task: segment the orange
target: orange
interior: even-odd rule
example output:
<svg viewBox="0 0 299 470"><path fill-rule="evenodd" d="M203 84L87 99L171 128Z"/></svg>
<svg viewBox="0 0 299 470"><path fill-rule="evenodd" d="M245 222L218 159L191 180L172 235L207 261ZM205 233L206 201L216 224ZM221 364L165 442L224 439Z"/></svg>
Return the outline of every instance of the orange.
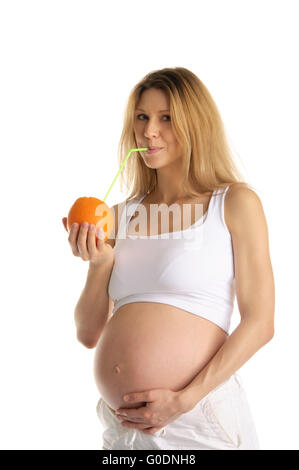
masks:
<svg viewBox="0 0 299 470"><path fill-rule="evenodd" d="M75 201L68 214L67 221L68 232L69 231L73 223L78 223L79 225L85 221L90 224L94 224L96 228L102 227L104 231L105 235L104 242L108 239L113 229L113 216L112 212L105 202L94 197L80 197Z"/></svg>

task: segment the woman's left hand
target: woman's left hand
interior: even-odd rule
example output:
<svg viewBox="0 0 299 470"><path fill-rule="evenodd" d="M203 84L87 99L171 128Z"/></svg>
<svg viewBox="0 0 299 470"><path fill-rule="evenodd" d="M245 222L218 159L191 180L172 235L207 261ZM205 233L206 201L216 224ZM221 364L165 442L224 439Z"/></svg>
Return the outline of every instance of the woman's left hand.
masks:
<svg viewBox="0 0 299 470"><path fill-rule="evenodd" d="M135 393L130 393L124 396L129 398L128 404L135 403L146 402L145 406L138 408L120 408L114 413L118 418L125 421L120 422L122 425L130 428L135 428L147 434L153 434L178 418L184 412L181 401L181 391L176 392L166 389L155 389L147 391Z"/></svg>

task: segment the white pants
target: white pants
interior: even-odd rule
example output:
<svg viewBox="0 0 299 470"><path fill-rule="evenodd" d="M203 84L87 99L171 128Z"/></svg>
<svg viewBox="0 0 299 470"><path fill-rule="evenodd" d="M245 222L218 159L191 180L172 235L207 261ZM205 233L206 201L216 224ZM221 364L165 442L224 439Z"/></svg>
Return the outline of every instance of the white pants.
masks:
<svg viewBox="0 0 299 470"><path fill-rule="evenodd" d="M170 423L152 435L146 434L135 428L127 428L122 426L119 421L104 401L101 397L96 408L97 414L104 429L103 436L103 450L153 450L157 449L168 450L250 450L259 449L258 439L245 392L240 377L235 373L229 379L218 386L207 395L190 411L181 415L174 421Z"/></svg>

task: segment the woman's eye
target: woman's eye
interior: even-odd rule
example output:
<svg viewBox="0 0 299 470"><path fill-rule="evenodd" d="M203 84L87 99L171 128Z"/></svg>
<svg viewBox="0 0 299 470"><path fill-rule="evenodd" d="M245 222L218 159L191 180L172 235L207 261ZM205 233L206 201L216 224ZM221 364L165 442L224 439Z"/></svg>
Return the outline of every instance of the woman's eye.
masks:
<svg viewBox="0 0 299 470"><path fill-rule="evenodd" d="M144 114L140 114L136 116L138 117L136 118L139 118L141 116L147 116ZM169 115L165 115L162 117L166 117L170 119L170 116ZM141 120L143 120L142 118Z"/></svg>

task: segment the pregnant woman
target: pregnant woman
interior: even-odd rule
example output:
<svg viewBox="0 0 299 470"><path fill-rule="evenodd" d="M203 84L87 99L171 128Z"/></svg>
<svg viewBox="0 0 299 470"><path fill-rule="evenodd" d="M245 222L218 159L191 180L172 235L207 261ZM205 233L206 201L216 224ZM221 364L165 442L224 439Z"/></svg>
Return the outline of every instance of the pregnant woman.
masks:
<svg viewBox="0 0 299 470"><path fill-rule="evenodd" d="M133 184L131 196L125 202L113 206L114 229L107 242L95 237L94 227L71 227L69 238L73 253L90 262L86 284L75 309L75 318L78 340L88 348L95 348L94 377L101 397L97 406L97 412L103 427L103 449L259 449L257 434L243 385L236 371L274 336L274 281L269 251L267 224L260 199L239 174L231 156L218 110L209 92L196 75L184 68L166 68L149 74L136 85L129 98L122 138L120 155L126 155L130 148L150 148L130 157L124 170L128 184ZM236 295L241 321L233 332L229 331Z"/></svg>

